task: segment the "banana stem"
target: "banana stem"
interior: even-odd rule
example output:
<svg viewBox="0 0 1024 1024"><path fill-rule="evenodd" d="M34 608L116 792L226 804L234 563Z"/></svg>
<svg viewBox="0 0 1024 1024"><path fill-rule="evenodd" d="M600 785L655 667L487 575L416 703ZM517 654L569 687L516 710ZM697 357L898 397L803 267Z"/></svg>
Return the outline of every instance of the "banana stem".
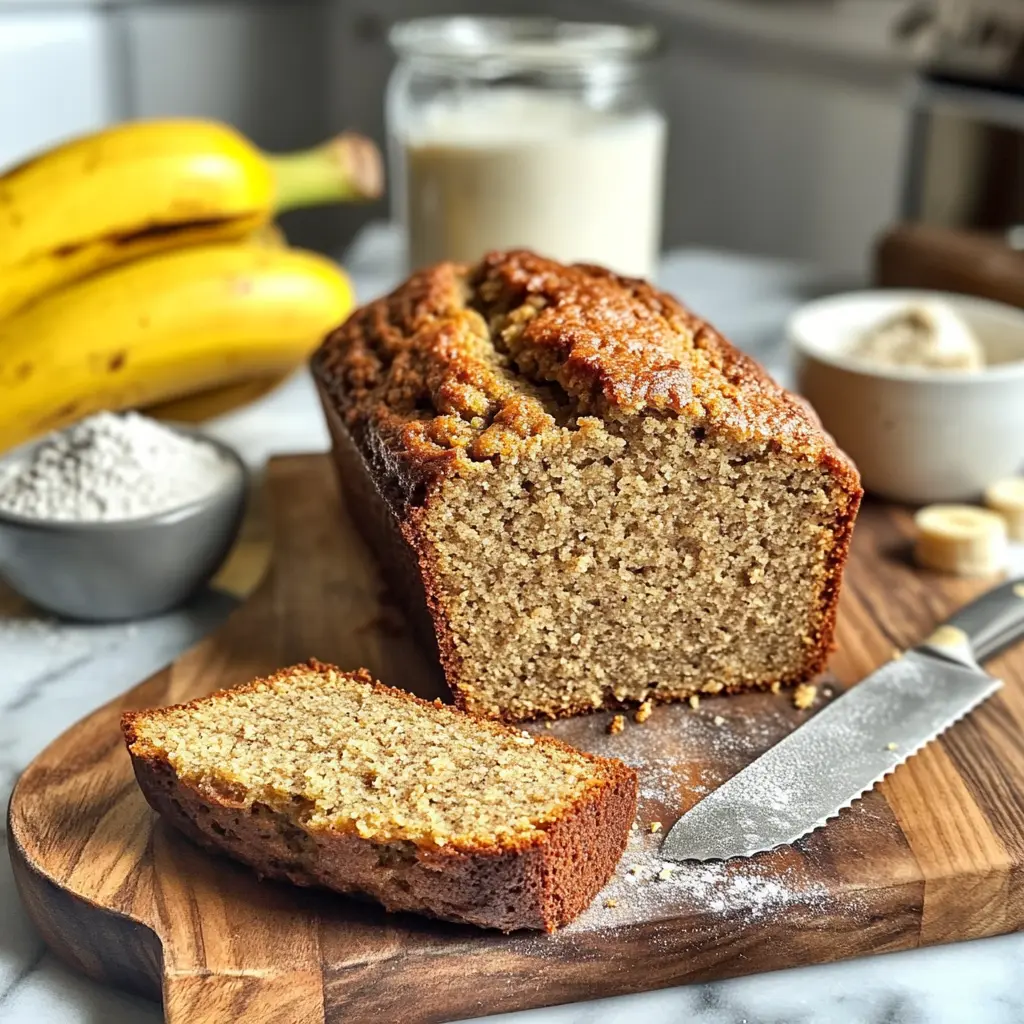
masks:
<svg viewBox="0 0 1024 1024"><path fill-rule="evenodd" d="M316 148L292 154L269 155L268 159L275 175L277 184L276 212L303 207L339 202L356 202L379 198L383 191L383 173L380 153L373 141L358 134L346 132Z"/></svg>

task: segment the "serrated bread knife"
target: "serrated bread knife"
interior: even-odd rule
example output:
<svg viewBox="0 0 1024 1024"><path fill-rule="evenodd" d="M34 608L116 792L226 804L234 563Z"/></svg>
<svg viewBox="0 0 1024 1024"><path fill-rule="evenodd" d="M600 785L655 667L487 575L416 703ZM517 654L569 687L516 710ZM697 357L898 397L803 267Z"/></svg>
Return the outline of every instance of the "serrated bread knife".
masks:
<svg viewBox="0 0 1024 1024"><path fill-rule="evenodd" d="M819 827L865 793L890 772L1003 686L979 665L1024 635L1024 578L1000 585L958 612L923 643L882 667L836 700L694 806L669 831L661 847L661 857L675 861L724 859L748 856L790 843Z"/></svg>

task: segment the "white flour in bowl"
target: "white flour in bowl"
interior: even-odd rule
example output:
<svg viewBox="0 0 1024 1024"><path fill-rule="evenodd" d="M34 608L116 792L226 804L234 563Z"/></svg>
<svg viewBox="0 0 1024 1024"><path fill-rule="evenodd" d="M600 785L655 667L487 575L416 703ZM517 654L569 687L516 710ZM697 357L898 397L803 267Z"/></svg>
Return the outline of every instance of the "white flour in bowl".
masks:
<svg viewBox="0 0 1024 1024"><path fill-rule="evenodd" d="M137 413L117 414L99 413L43 440L25 459L17 459L0 468L0 511L34 519L71 522L114 521L140 518L168 511L213 493L239 472L238 467L211 443L182 434Z"/></svg>

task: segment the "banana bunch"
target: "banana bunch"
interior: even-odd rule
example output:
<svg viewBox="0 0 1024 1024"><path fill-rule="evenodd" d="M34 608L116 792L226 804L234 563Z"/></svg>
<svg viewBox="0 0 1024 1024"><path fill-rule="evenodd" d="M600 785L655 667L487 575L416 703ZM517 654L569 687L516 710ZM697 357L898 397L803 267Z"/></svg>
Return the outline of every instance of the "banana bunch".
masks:
<svg viewBox="0 0 1024 1024"><path fill-rule="evenodd" d="M222 411L258 397L299 364L324 333L350 311L354 299L346 276L330 260L288 248L272 220L278 212L301 206L375 198L383 188L379 154L371 141L348 133L306 153L266 155L229 127L206 121L162 120L124 124L70 142L0 174L0 450L94 411L173 402L169 410L190 419L207 410ZM190 415L189 396L197 394L195 411Z"/></svg>
<svg viewBox="0 0 1024 1024"><path fill-rule="evenodd" d="M186 249L135 262L62 289L0 323L0 392L4 397L0 418L0 451L102 409L135 408L224 385L283 374L298 364L330 326L341 321L352 306L352 295L345 278L332 262L313 253L255 245L223 245Z"/></svg>

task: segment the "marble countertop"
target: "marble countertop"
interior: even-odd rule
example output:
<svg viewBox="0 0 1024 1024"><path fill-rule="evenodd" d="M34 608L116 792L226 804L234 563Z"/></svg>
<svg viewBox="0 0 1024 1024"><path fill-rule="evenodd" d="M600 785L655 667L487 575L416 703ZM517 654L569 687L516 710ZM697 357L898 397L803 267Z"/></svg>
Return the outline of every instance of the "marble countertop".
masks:
<svg viewBox="0 0 1024 1024"><path fill-rule="evenodd" d="M491 1024L617 1024L641 1020L649 1024L800 1024L869 1022L873 1024L1007 1024L1024 1021L1024 934L830 965L488 1018ZM4 807L17 775L39 750L80 717L153 672L219 624L232 607L227 599L207 596L172 614L137 624L95 627L57 624L40 619L0 619L0 789ZM789 310L828 286L797 266L706 252L679 252L666 257L660 279L781 377L786 377L780 329ZM162 1018L158 1006L97 985L65 968L47 950L20 906L6 856L0 856L0 1023L5 1024L157 1024ZM264 402L218 421L214 432L237 446L256 467L270 454L325 449L328 441L307 376L299 376ZM392 235L370 230L346 260L363 299L382 292L399 277Z"/></svg>

